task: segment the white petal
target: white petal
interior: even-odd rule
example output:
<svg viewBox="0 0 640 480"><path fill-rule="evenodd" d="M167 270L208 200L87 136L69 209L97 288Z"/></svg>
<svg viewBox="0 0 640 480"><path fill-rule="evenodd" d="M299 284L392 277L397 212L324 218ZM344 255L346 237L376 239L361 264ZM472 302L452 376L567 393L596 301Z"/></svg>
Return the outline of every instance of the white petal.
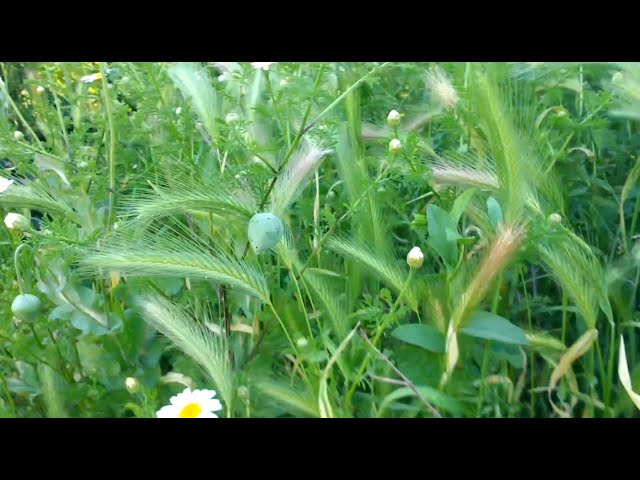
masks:
<svg viewBox="0 0 640 480"><path fill-rule="evenodd" d="M212 390L195 390L191 393L193 393L193 398L197 401L203 403L215 397L216 392Z"/></svg>
<svg viewBox="0 0 640 480"><path fill-rule="evenodd" d="M175 406L183 406L189 403L193 403L193 395L190 388L185 388L185 390L175 396L171 397L170 403Z"/></svg>
<svg viewBox="0 0 640 480"><path fill-rule="evenodd" d="M197 418L219 418L217 415L211 412L204 410L203 410Z"/></svg>
<svg viewBox="0 0 640 480"><path fill-rule="evenodd" d="M177 408L171 405L167 405L169 406L165 406L159 410L156 414L158 419L159 418L179 418L180 409Z"/></svg>
<svg viewBox="0 0 640 480"><path fill-rule="evenodd" d="M221 402L217 399L210 399L203 402L201 403L203 410L212 411L210 412L222 410L222 406Z"/></svg>

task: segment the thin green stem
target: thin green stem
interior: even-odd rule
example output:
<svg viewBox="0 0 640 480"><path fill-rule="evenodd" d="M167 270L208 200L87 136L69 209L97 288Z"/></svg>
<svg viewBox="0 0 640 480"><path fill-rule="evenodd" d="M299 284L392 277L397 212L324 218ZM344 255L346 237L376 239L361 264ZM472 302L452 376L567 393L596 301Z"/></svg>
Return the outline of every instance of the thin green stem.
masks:
<svg viewBox="0 0 640 480"><path fill-rule="evenodd" d="M530 383L531 387L530 392L530 406L531 416L534 416L535 410L535 400L536 400L534 391L535 381L535 373L534 354L533 349L530 349L529 357L530 373ZM532 332L533 328L531 312L531 307L525 280L523 272L523 268L520 271L520 277L523 288L528 320L528 327L530 332Z"/></svg>
<svg viewBox="0 0 640 480"><path fill-rule="evenodd" d="M107 116L110 142L108 155L109 175L109 212L107 224L107 233L110 229L112 224L115 201L115 156L116 136L111 103L109 93L108 94L109 87L104 66L104 62L100 62L100 67L103 98Z"/></svg>
<svg viewBox="0 0 640 480"><path fill-rule="evenodd" d="M344 99L349 93L360 85L365 79L384 68L391 64L391 62L386 62L381 65L375 67L370 71L358 80L348 88L335 100L318 115L304 130L305 132L313 128L316 124L324 115L330 111Z"/></svg>
<svg viewBox="0 0 640 480"><path fill-rule="evenodd" d="M268 91L271 98L276 120L281 133L283 135L285 134L285 130L282 122L275 94L274 94L270 80L269 71L267 70L263 70L264 75Z"/></svg>
<svg viewBox="0 0 640 480"><path fill-rule="evenodd" d="M566 338L568 322L568 310L567 312L568 304L568 297L564 288L562 291L562 300L563 304L562 315L562 324L561 339L562 343L566 343Z"/></svg>
<svg viewBox="0 0 640 480"><path fill-rule="evenodd" d="M16 249L14 253L14 265L16 273L17 281L21 295L25 293L25 289L28 292L29 289L25 287L25 284L23 280L20 265L19 256L23 248L29 248L35 256L35 252L31 246L25 243L21 243Z"/></svg>
<svg viewBox="0 0 640 480"><path fill-rule="evenodd" d="M306 310L304 303L302 294L295 274L293 269L289 269L290 275L294 282L296 288L297 294L297 298L299 306L305 318L309 335L309 338L313 338L313 334L309 317Z"/></svg>
<svg viewBox="0 0 640 480"><path fill-rule="evenodd" d="M71 163L74 164L71 154L70 144L67 132L65 127L64 120L60 103L59 99L53 88L50 88L51 92L53 96L59 122L64 141L67 154ZM55 84L52 79L49 71L45 69L48 81L51 86Z"/></svg>
<svg viewBox="0 0 640 480"><path fill-rule="evenodd" d="M481 416L485 393L485 381L488 365L489 356L491 349L491 341L486 341L484 346L483 359L481 370L479 392L477 405L476 418L480 418Z"/></svg>

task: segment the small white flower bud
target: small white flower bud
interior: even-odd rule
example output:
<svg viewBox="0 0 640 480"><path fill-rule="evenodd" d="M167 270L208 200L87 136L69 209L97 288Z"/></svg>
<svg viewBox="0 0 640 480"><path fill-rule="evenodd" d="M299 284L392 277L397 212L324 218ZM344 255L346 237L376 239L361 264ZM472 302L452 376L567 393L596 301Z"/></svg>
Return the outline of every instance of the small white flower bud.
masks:
<svg viewBox="0 0 640 480"><path fill-rule="evenodd" d="M562 222L562 217L557 213L553 213L548 216L548 221L552 223L559 224Z"/></svg>
<svg viewBox="0 0 640 480"><path fill-rule="evenodd" d="M14 140L17 141L23 141L24 139L24 134L20 131L15 131L14 134Z"/></svg>
<svg viewBox="0 0 640 480"><path fill-rule="evenodd" d="M623 74L620 72L615 72L612 77L611 81L615 84L619 84L622 80L623 78Z"/></svg>
<svg viewBox="0 0 640 480"><path fill-rule="evenodd" d="M307 347L309 342L308 341L306 338L302 337L297 339L296 343L298 347L299 348L303 348Z"/></svg>
<svg viewBox="0 0 640 480"><path fill-rule="evenodd" d="M16 213L8 213L4 220L5 225L10 229L22 232L26 231L30 229L30 223L28 219L24 216L20 214Z"/></svg>
<svg viewBox="0 0 640 480"><path fill-rule="evenodd" d="M389 145L389 149L390 153L395 154L396 154L401 150L402 146L401 141L395 138L390 141Z"/></svg>
<svg viewBox="0 0 640 480"><path fill-rule="evenodd" d="M140 384L138 380L132 377L128 377L125 382L125 384L127 391L131 394L137 393L140 389Z"/></svg>
<svg viewBox="0 0 640 480"><path fill-rule="evenodd" d="M237 390L237 396L243 400L248 398L250 393L248 388L245 386L239 386Z"/></svg>
<svg viewBox="0 0 640 480"><path fill-rule="evenodd" d="M178 106L175 111L176 116L177 115L180 115L182 111L182 108L179 106Z"/></svg>
<svg viewBox="0 0 640 480"><path fill-rule="evenodd" d="M388 113L387 121L388 125L392 127L396 127L400 124L401 118L401 116L399 112L395 110L391 110L389 114Z"/></svg>
<svg viewBox="0 0 640 480"><path fill-rule="evenodd" d="M45 92L45 88L43 86L39 85L36 89L36 93L39 95L43 94Z"/></svg>
<svg viewBox="0 0 640 480"><path fill-rule="evenodd" d="M413 247L407 256L407 262L410 267L414 269L419 269L423 265L424 261L424 255L419 247Z"/></svg>
<svg viewBox="0 0 640 480"><path fill-rule="evenodd" d="M235 112L231 112L227 114L225 118L225 122L229 125L233 125L238 123L240 119L239 115Z"/></svg>
<svg viewBox="0 0 640 480"><path fill-rule="evenodd" d="M288 82L287 78L282 78L279 83L280 88L286 88L289 84L289 80Z"/></svg>

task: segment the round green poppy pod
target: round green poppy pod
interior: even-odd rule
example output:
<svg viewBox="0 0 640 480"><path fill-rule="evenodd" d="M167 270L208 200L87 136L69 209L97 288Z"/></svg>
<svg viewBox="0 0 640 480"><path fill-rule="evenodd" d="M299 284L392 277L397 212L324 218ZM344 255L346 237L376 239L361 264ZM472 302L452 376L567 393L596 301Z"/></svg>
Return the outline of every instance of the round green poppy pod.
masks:
<svg viewBox="0 0 640 480"><path fill-rule="evenodd" d="M282 239L284 232L284 226L282 220L271 213L258 213L251 218L248 228L248 236L251 247L256 254L264 253L276 245Z"/></svg>
<svg viewBox="0 0 640 480"><path fill-rule="evenodd" d="M39 298L31 294L21 294L15 298L12 304L11 309L15 317L24 321L31 321L35 320L40 312L41 306L41 302Z"/></svg>

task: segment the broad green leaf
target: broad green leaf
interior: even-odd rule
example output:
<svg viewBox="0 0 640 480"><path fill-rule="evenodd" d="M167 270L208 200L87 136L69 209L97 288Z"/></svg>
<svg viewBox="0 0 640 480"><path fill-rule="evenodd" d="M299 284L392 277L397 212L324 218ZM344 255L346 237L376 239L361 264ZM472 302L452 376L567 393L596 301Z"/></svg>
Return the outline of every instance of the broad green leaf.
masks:
<svg viewBox="0 0 640 480"><path fill-rule="evenodd" d="M393 331L391 335L400 340L409 344L417 346L436 353L445 353L445 339L444 335L431 325L419 324L401 325Z"/></svg>
<svg viewBox="0 0 640 480"><path fill-rule="evenodd" d="M449 215L453 220L457 224L466 207L473 196L476 192L476 188L471 188L466 190L460 195L455 199L453 206Z"/></svg>
<svg viewBox="0 0 640 480"><path fill-rule="evenodd" d="M488 215L492 226L493 226L496 230L503 220L503 214L502 209L498 201L493 197L489 197L486 202L487 204Z"/></svg>
<svg viewBox="0 0 640 480"><path fill-rule="evenodd" d="M456 416L461 416L463 410L462 406L458 401L444 393L434 388L427 386L416 386L416 390L431 404L436 408L446 411ZM391 403L407 397L416 397L415 391L408 387L401 387L386 396L379 408L378 417L382 414L384 410L390 407Z"/></svg>
<svg viewBox="0 0 640 480"><path fill-rule="evenodd" d="M523 330L502 317L492 313L484 311L479 311L474 315L466 326L462 329L460 333L470 336L507 343L521 345L528 345L528 341Z"/></svg>
<svg viewBox="0 0 640 480"><path fill-rule="evenodd" d="M70 318L70 323L76 328L82 331L84 335L92 334L98 336L108 333L107 329L98 323L92 318L86 314L76 309Z"/></svg>
<svg viewBox="0 0 640 480"><path fill-rule="evenodd" d="M443 209L435 205L430 205L427 209L428 227L429 237L427 242L443 260L448 269L452 270L456 265L458 257L458 250L457 241L460 237L457 227L457 222Z"/></svg>

